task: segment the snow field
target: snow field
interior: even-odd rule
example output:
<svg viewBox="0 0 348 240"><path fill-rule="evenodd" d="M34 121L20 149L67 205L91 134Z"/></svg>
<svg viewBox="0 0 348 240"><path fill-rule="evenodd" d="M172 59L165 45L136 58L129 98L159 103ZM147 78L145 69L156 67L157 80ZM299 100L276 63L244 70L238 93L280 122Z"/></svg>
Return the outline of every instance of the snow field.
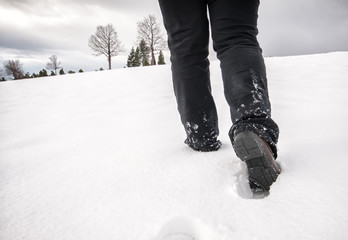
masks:
<svg viewBox="0 0 348 240"><path fill-rule="evenodd" d="M0 240L108 239L151 240L158 238L162 230L178 227L186 222L193 225L190 229L199 235L199 240L224 239L348 239L348 202L346 146L348 142L347 111L348 94L348 52L338 52L316 55L266 58L269 85L274 120L280 125L279 159L283 171L268 197L261 199L253 199L247 183L246 168L234 154L227 135L230 125L229 110L224 98L219 63L211 62L211 76L214 95L219 114L221 148L218 152L208 153L194 152L183 144L185 136L177 113L174 95L172 91L170 66L163 66L95 72L1 83L0 92Z"/></svg>

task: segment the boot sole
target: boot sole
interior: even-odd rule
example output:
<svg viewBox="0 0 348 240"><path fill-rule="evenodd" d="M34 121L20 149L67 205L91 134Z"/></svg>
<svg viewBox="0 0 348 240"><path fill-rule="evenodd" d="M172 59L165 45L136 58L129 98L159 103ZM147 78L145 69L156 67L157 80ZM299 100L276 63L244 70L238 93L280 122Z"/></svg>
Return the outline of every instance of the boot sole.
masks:
<svg viewBox="0 0 348 240"><path fill-rule="evenodd" d="M234 144L234 149L238 157L247 164L248 171L249 177L249 184L251 189L257 192L260 191L269 191L271 186L276 180L278 176L281 172L280 166L276 163L271 150L266 142L253 132L246 131L241 133L236 136Z"/></svg>

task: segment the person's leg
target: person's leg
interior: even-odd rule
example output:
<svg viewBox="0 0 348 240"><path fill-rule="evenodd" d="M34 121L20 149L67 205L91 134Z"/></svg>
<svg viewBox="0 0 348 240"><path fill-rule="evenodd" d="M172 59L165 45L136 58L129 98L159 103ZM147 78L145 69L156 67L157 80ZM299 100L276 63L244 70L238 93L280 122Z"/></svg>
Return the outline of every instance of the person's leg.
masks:
<svg viewBox="0 0 348 240"><path fill-rule="evenodd" d="M159 0L165 27L168 35L168 43L171 53L172 73L174 90L182 123L184 125L187 136L186 143L193 149L201 151L210 151L217 150L221 144L217 139L219 132L217 114L215 104L211 92L208 54L209 32L209 25L207 17L207 3L203 0Z"/></svg>
<svg viewBox="0 0 348 240"><path fill-rule="evenodd" d="M209 7L214 47L221 62L221 67L224 84L225 97L229 103L233 125L229 133L235 152L240 159L246 162L248 169L250 187L255 190L268 191L270 187L280 173L280 169L274 160L277 156L277 150L276 145L278 140L279 130L277 125L271 118L271 105L269 99L265 65L258 42L256 37L258 33L257 24L259 0L209 0Z"/></svg>
<svg viewBox="0 0 348 240"><path fill-rule="evenodd" d="M271 105L269 99L265 66L260 47L256 37L258 33L257 24L259 0L209 0L209 8L214 48L221 63L221 67L224 85L225 96L230 107L232 121L233 125L229 133L232 142L233 144L235 136L244 131L253 131L267 141L270 146L275 157L277 156L276 144L278 140L278 136L279 132L277 124L271 118Z"/></svg>

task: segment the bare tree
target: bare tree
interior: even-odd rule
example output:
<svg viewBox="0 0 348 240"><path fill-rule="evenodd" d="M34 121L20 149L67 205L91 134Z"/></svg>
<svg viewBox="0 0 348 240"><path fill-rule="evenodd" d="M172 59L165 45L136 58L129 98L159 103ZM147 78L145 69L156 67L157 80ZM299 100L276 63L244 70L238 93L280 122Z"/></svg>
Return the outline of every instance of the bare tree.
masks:
<svg viewBox="0 0 348 240"><path fill-rule="evenodd" d="M3 76L3 71L1 67L0 70L0 81L5 81L5 78Z"/></svg>
<svg viewBox="0 0 348 240"><path fill-rule="evenodd" d="M114 28L112 24L108 24L107 26L98 26L97 29L96 33L90 37L89 42L89 46L96 56L104 55L107 57L109 65L109 69L111 69L111 57L116 56L121 52L125 51L123 46L121 42L118 38L118 35Z"/></svg>
<svg viewBox="0 0 348 240"><path fill-rule="evenodd" d="M156 63L155 56L155 52L158 51L162 50L166 48L166 43L162 35L160 26L159 25L155 16L153 15L149 15L149 16L144 18L144 20L138 22L137 25L138 40L140 41L143 39L150 48L151 54L151 65L155 65Z"/></svg>
<svg viewBox="0 0 348 240"><path fill-rule="evenodd" d="M4 63L4 66L6 75L11 75L15 78L13 79L22 79L24 76L24 71L22 67L23 65L18 59L16 60L9 60Z"/></svg>
<svg viewBox="0 0 348 240"><path fill-rule="evenodd" d="M61 62L58 62L57 56L55 55L51 55L53 56L49 57L50 62L47 63L46 68L46 69L50 70L54 70L55 74L56 76L57 74L57 69L61 69L63 67L59 66L61 65Z"/></svg>

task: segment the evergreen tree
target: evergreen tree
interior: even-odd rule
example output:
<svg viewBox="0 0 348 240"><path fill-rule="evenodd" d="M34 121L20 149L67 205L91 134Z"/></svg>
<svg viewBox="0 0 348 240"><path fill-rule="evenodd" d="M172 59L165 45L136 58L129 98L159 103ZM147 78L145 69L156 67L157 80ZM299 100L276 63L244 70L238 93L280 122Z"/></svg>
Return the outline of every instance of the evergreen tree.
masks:
<svg viewBox="0 0 348 240"><path fill-rule="evenodd" d="M79 73L82 73L85 72L81 69L80 68Z"/></svg>
<svg viewBox="0 0 348 240"><path fill-rule="evenodd" d="M159 54L158 61L158 65L165 65L166 64L164 58L164 56L162 50L161 50Z"/></svg>
<svg viewBox="0 0 348 240"><path fill-rule="evenodd" d="M44 77L48 76L46 69L42 69L39 73L39 77Z"/></svg>
<svg viewBox="0 0 348 240"><path fill-rule="evenodd" d="M64 75L65 73L62 67L59 72L60 75Z"/></svg>
<svg viewBox="0 0 348 240"><path fill-rule="evenodd" d="M31 76L29 72L27 72L24 76L24 78L31 78Z"/></svg>
<svg viewBox="0 0 348 240"><path fill-rule="evenodd" d="M134 57L133 67L137 67L141 66L141 57L139 47L137 47L135 52Z"/></svg>
<svg viewBox="0 0 348 240"><path fill-rule="evenodd" d="M76 72L72 70L69 70L68 73L70 74L74 74Z"/></svg>
<svg viewBox="0 0 348 240"><path fill-rule="evenodd" d="M52 70L50 76L55 76L57 74L53 71Z"/></svg>
<svg viewBox="0 0 348 240"><path fill-rule="evenodd" d="M135 52L134 47L132 47L131 51L128 57L127 63L127 67L133 67L134 62L135 58Z"/></svg>
<svg viewBox="0 0 348 240"><path fill-rule="evenodd" d="M31 75L31 78L37 78L38 76L38 74L34 73Z"/></svg>
<svg viewBox="0 0 348 240"><path fill-rule="evenodd" d="M142 66L149 66L150 64L149 60L150 58L150 48L149 48L143 38L140 42L139 47L140 54Z"/></svg>

